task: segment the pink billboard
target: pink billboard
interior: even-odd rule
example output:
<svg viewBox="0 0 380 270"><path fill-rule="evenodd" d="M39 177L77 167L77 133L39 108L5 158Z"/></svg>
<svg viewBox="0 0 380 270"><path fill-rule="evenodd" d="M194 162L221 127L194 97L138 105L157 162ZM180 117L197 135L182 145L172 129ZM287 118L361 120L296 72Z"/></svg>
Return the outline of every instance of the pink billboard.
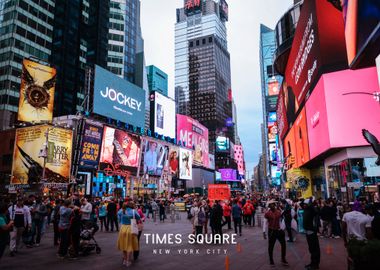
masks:
<svg viewBox="0 0 380 270"><path fill-rule="evenodd" d="M241 145L234 145L234 158L238 166L238 171L239 175L243 175L245 174L244 161L244 155L243 146Z"/></svg>
<svg viewBox="0 0 380 270"><path fill-rule="evenodd" d="M380 121L377 119L380 114L380 106L378 101L374 99L376 92L379 92L379 86L375 67L371 68L356 70L347 70L325 74L321 77L306 104L307 125L311 159L319 155L332 148L338 148L369 145L362 136L362 129L367 129L378 138L380 138Z"/></svg>
<svg viewBox="0 0 380 270"><path fill-rule="evenodd" d="M190 117L183 115L177 114L177 141L184 143L186 148L194 150L193 157L193 164L203 166L209 168L210 164L209 159L209 136L208 129L195 120Z"/></svg>
<svg viewBox="0 0 380 270"><path fill-rule="evenodd" d="M237 178L236 170L232 169L225 168L227 169L219 169L219 171L221 174L221 180L224 181L240 181Z"/></svg>

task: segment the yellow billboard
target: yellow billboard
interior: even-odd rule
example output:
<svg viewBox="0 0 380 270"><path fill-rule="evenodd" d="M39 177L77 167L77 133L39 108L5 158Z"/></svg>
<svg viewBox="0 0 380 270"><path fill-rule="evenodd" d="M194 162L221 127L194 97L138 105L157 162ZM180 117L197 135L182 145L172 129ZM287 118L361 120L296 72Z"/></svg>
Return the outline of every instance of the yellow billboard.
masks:
<svg viewBox="0 0 380 270"><path fill-rule="evenodd" d="M51 67L37 63L27 59L24 59L22 69L19 105L18 118L19 121L30 122L52 121L55 89L56 75L56 70Z"/></svg>
<svg viewBox="0 0 380 270"><path fill-rule="evenodd" d="M296 168L298 169L293 169L289 170L286 172L287 182L285 186L286 188L291 189L295 189L299 192L298 197L306 199L312 196L312 183L310 174L310 170L301 168Z"/></svg>
<svg viewBox="0 0 380 270"><path fill-rule="evenodd" d="M71 130L44 125L22 128L16 130L15 144L13 156L12 175L11 184L27 184L38 183L42 177L45 158L46 156L45 177L47 183L65 183L69 182L70 174L72 150L72 141L73 135ZM46 144L46 134L48 135Z"/></svg>

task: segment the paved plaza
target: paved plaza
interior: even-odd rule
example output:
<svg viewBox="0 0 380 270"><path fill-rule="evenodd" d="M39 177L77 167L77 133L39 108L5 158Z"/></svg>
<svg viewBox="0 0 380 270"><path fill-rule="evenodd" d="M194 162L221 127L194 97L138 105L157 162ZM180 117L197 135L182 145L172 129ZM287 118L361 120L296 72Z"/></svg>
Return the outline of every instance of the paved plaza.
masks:
<svg viewBox="0 0 380 270"><path fill-rule="evenodd" d="M142 235L141 240L141 251L139 260L132 265L129 269L159 270L176 269L219 270L255 269L259 270L272 269L304 269L304 265L309 262L309 255L305 235L298 235L295 243L287 243L287 259L290 265L289 267L282 266L280 262L280 246L277 242L274 251L276 267L270 268L267 252L267 240L263 239L261 227L243 227L243 235L237 237L238 245L212 245L188 244L187 237L191 230L191 226L183 213L181 219L172 224L169 219L164 223L154 223L151 219L146 221L143 234L182 234L182 244L146 244L146 236ZM30 249L24 248L14 257L10 257L8 251L0 262L0 268L4 270L29 269L27 270L41 269L46 270L50 269L63 270L80 268L81 270L90 269L123 269L121 254L116 248L117 232L98 232L95 237L102 249L102 253L98 255L94 253L85 257L80 257L76 260L60 259L56 257L56 250L53 245L51 226L42 239L41 246ZM330 269L339 270L347 269L345 248L341 239L320 239L321 251L321 262L320 269ZM234 231L224 230L230 233Z"/></svg>

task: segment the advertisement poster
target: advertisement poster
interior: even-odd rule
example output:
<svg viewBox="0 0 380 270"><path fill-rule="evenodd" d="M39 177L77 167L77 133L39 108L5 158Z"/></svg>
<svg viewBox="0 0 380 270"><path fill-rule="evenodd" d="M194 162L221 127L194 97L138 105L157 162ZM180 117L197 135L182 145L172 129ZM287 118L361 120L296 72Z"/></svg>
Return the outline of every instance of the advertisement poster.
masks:
<svg viewBox="0 0 380 270"><path fill-rule="evenodd" d="M127 123L137 127L144 127L145 119L145 90L129 82L98 66L95 66L94 89L93 112L97 114Z"/></svg>
<svg viewBox="0 0 380 270"><path fill-rule="evenodd" d="M276 80L272 80L274 81L269 81L268 84L268 96L275 96L279 94L280 87L279 86L279 82Z"/></svg>
<svg viewBox="0 0 380 270"><path fill-rule="evenodd" d="M296 167L300 167L309 161L310 157L309 156L309 144L308 140L307 127L306 110L307 109L303 108L295 122L294 126L291 128L294 128L295 135L296 153L297 153L296 158Z"/></svg>
<svg viewBox="0 0 380 270"><path fill-rule="evenodd" d="M109 165L112 170L117 168L124 169L137 168L139 159L141 141L139 136L128 133L124 131L105 126L104 128L103 135L102 147L100 161L101 169Z"/></svg>
<svg viewBox="0 0 380 270"><path fill-rule="evenodd" d="M312 184L311 179L310 170L306 169L302 169L300 168L298 169L293 169L289 170L286 172L287 182L287 188L296 190L299 194L298 195L299 198L308 198L312 196Z"/></svg>
<svg viewBox="0 0 380 270"><path fill-rule="evenodd" d="M216 140L216 151L219 152L229 152L230 150L229 139L226 137L222 136L218 136Z"/></svg>
<svg viewBox="0 0 380 270"><path fill-rule="evenodd" d="M91 123L88 121L86 121L84 129L83 141L80 155L80 159L79 163L81 167L97 168L98 167L101 149L102 138L103 130L103 126L100 124L96 125L95 123Z"/></svg>
<svg viewBox="0 0 380 270"><path fill-rule="evenodd" d="M24 58L22 67L21 82L18 115L18 121L33 122L38 123L42 121L52 121L53 113L54 98L56 78L56 70L48 66L37 63Z"/></svg>
<svg viewBox="0 0 380 270"><path fill-rule="evenodd" d="M277 120L276 112L269 112L268 115L268 122L276 122Z"/></svg>
<svg viewBox="0 0 380 270"><path fill-rule="evenodd" d="M169 166L170 174L175 177L178 178L179 174L179 148L177 147L170 147L169 158Z"/></svg>
<svg viewBox="0 0 380 270"><path fill-rule="evenodd" d="M193 160L192 151L187 149L181 148L180 149L180 154L179 163L180 167L179 171L180 175L179 178L185 180L192 180L192 166Z"/></svg>
<svg viewBox="0 0 380 270"><path fill-rule="evenodd" d="M278 96L278 95L276 96L267 96L265 97L266 101L266 110L269 111L276 111Z"/></svg>
<svg viewBox="0 0 380 270"><path fill-rule="evenodd" d="M208 187L208 198L210 201L221 200L229 200L231 196L230 188L229 185L225 184L209 184Z"/></svg>
<svg viewBox="0 0 380 270"><path fill-rule="evenodd" d="M153 114L151 119L154 120L154 131L161 135L167 136L174 139L176 134L175 129L176 120L175 107L175 101L157 92L155 92L150 94L154 96L154 99L152 100L151 106L153 106L153 110L150 110Z"/></svg>
<svg viewBox="0 0 380 270"><path fill-rule="evenodd" d="M169 147L156 140L144 140L143 151L143 158L142 156L143 164L143 173L145 174L157 176L161 176L164 168L168 161L169 151Z"/></svg>
<svg viewBox="0 0 380 270"><path fill-rule="evenodd" d="M236 170L227 168L225 169L219 169L220 174L221 172L221 177L222 181L238 181L237 179L237 175Z"/></svg>
<svg viewBox="0 0 380 270"><path fill-rule="evenodd" d="M22 128L16 130L15 144L13 156L13 163L11 184L30 184L40 182L43 172L44 156L46 156L45 179L47 183L65 183L69 182L70 175L72 148L72 131L70 130L44 125ZM46 134L48 134L48 139L46 145Z"/></svg>
<svg viewBox="0 0 380 270"><path fill-rule="evenodd" d="M177 140L185 143L185 147L194 151L193 160L194 164L208 168L209 168L210 164L209 157L209 134L208 129L195 120L190 117L178 114L177 115Z"/></svg>
<svg viewBox="0 0 380 270"><path fill-rule="evenodd" d="M275 143L270 143L269 146L269 160L272 161L276 162L277 160L277 148Z"/></svg>
<svg viewBox="0 0 380 270"><path fill-rule="evenodd" d="M271 142L275 142L276 140L276 136L278 131L277 126L277 122L268 122L268 141Z"/></svg>
<svg viewBox="0 0 380 270"><path fill-rule="evenodd" d="M277 108L276 112L278 132L281 139L283 139L285 136L289 126L288 123L286 115L286 110L284 102L284 91L282 87L279 95L278 98Z"/></svg>

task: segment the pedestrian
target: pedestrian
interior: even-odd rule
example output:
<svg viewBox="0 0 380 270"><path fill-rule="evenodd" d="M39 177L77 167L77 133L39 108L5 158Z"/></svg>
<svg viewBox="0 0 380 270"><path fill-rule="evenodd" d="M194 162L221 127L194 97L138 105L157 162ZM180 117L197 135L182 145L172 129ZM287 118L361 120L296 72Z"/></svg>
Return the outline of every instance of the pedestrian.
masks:
<svg viewBox="0 0 380 270"><path fill-rule="evenodd" d="M151 212L151 206L149 202L150 201L146 201L144 205L145 213L146 216L149 220L149 215Z"/></svg>
<svg viewBox="0 0 380 270"><path fill-rule="evenodd" d="M264 216L267 220L268 232L268 250L270 261L270 265L274 267L273 251L276 240L280 241L281 247L281 261L283 265L287 266L289 265L286 259L286 249L285 234L284 230L280 228L281 212L276 205L277 202L274 200L270 200L268 203L269 209ZM265 235L264 233L264 238L266 238Z"/></svg>
<svg viewBox="0 0 380 270"><path fill-rule="evenodd" d="M375 202L374 205L374 217L371 223L371 228L372 234L375 239L380 240L380 204L379 202Z"/></svg>
<svg viewBox="0 0 380 270"><path fill-rule="evenodd" d="M242 236L242 210L238 203L237 204L237 200L234 200L232 208L232 215L234 224L235 234L238 234L238 227L239 229L239 235Z"/></svg>
<svg viewBox="0 0 380 270"><path fill-rule="evenodd" d="M60 233L59 232L58 227L60 216L60 208L62 205L63 201L59 199L58 198L55 202L55 206L53 209L52 219L54 235L53 240L54 246L58 246L59 244Z"/></svg>
<svg viewBox="0 0 380 270"><path fill-rule="evenodd" d="M336 215L336 211L332 208L330 200L328 200L324 203L323 204L320 212L320 216L322 220L322 231L321 238L325 237L330 238L332 238L332 220L335 215Z"/></svg>
<svg viewBox="0 0 380 270"><path fill-rule="evenodd" d="M369 235L371 235L371 231L372 221L373 218L365 214L361 206L357 206L353 205L355 210L347 212L343 215L342 222L342 227L343 239L346 246L349 241L354 238L358 240L367 240Z"/></svg>
<svg viewBox="0 0 380 270"><path fill-rule="evenodd" d="M246 225L251 226L252 226L252 213L254 209L254 208L250 200L247 200L244 205L243 207L243 211L245 222Z"/></svg>
<svg viewBox="0 0 380 270"><path fill-rule="evenodd" d="M164 222L165 218L165 206L163 201L160 201L159 206L159 211L160 223L161 221Z"/></svg>
<svg viewBox="0 0 380 270"><path fill-rule="evenodd" d="M176 207L174 202L171 202L170 205L169 209L170 213L171 222L174 223L175 223L175 217Z"/></svg>
<svg viewBox="0 0 380 270"><path fill-rule="evenodd" d="M71 244L72 250L70 257L73 259L77 258L79 254L80 240L80 236L82 225L83 227L82 222L81 211L78 207L74 207L72 214L70 218L69 237L69 243Z"/></svg>
<svg viewBox="0 0 380 270"><path fill-rule="evenodd" d="M113 198L108 204L107 207L107 222L106 231L108 231L110 229L112 233L114 229L114 224L115 226L117 231L119 231L117 219L117 206ZM111 223L111 227L110 225Z"/></svg>
<svg viewBox="0 0 380 270"><path fill-rule="evenodd" d="M191 221L193 226L193 233L195 230L195 235L202 234L203 230L203 227L206 221L206 215L203 207L198 202L194 202L194 204L192 208L191 209L191 213L192 217Z"/></svg>
<svg viewBox="0 0 380 270"><path fill-rule="evenodd" d="M32 242L37 248L38 246L39 248L41 239L44 222L44 220L47 215L47 208L40 197L37 197L35 203L32 207Z"/></svg>
<svg viewBox="0 0 380 270"><path fill-rule="evenodd" d="M81 211L81 216L82 222L84 226L89 227L91 222L91 215L93 207L91 203L86 200L88 199L84 198L80 199L81 205L80 209Z"/></svg>
<svg viewBox="0 0 380 270"><path fill-rule="evenodd" d="M159 206L157 204L155 200L152 200L151 204L152 210L153 222L156 223L156 219L158 210L159 210Z"/></svg>
<svg viewBox="0 0 380 270"><path fill-rule="evenodd" d="M13 257L20 247L22 236L25 230L30 230L32 225L31 216L30 212L28 207L24 205L22 198L18 198L16 204L10 206L8 210L10 219L14 224L13 229L10 233L10 255Z"/></svg>
<svg viewBox="0 0 380 270"><path fill-rule="evenodd" d="M257 203L256 199L252 199L252 204L253 208L252 213L252 226L255 227L255 218Z"/></svg>
<svg viewBox="0 0 380 270"><path fill-rule="evenodd" d="M67 255L67 253L69 245L69 238L70 218L72 213L72 209L70 208L71 204L71 200L65 200L63 205L61 206L60 211L60 218L58 227L60 232L60 241L58 253L58 257L62 259Z"/></svg>
<svg viewBox="0 0 380 270"><path fill-rule="evenodd" d="M222 227L227 224L228 224L228 229L230 230L232 229L231 224L231 213L232 207L231 207L229 202L227 200L223 206L223 214L224 222L222 223Z"/></svg>
<svg viewBox="0 0 380 270"><path fill-rule="evenodd" d="M138 239L138 250L135 250L133 253L133 257L135 262L137 260L139 256L140 244L140 239L142 234L143 228L144 227L143 224L145 222L146 218L143 212L144 208L142 205L140 206L139 206L137 211L140 217L140 220L137 220L138 229L138 233L137 237Z"/></svg>
<svg viewBox="0 0 380 270"><path fill-rule="evenodd" d="M9 221L7 217L8 215L8 205L5 203L0 203L0 260L3 255L7 245L9 244L10 238L10 231L12 231L14 222L13 221Z"/></svg>
<svg viewBox="0 0 380 270"><path fill-rule="evenodd" d="M210 203L209 200L203 200L202 203L203 206L205 211L206 217L206 221L204 225L204 233L207 234L208 234L208 226L210 218L210 213L211 209L209 203Z"/></svg>
<svg viewBox="0 0 380 270"><path fill-rule="evenodd" d="M294 216L294 211L289 201L284 200L283 202L284 208L282 215L284 220L286 229L289 237L288 242L293 242L292 228L291 224Z"/></svg>
<svg viewBox="0 0 380 270"><path fill-rule="evenodd" d="M103 201L99 203L101 204L100 205L98 209L98 216L100 223L101 231L103 231L103 226L105 230L108 231L107 224L107 219L106 221L107 213L107 209Z"/></svg>
<svg viewBox="0 0 380 270"><path fill-rule="evenodd" d="M305 232L308 245L309 252L311 257L311 262L305 266L306 269L311 270L319 269L320 259L320 248L318 236L317 234L318 230L318 217L317 212L315 208L316 207L311 197L303 202L302 201L301 205L303 209L303 227Z"/></svg>
<svg viewBox="0 0 380 270"><path fill-rule="evenodd" d="M138 240L137 235L132 233L131 222L132 219L140 220L140 216L138 214L134 209L134 204L131 200L127 203L124 203L122 208L118 212L118 218L121 226L118 237L117 244L118 249L123 252L123 265L129 267L132 263L132 256L133 252L138 250Z"/></svg>
<svg viewBox="0 0 380 270"><path fill-rule="evenodd" d="M223 210L221 205L220 205L218 200L217 199L214 203L212 208L210 212L210 228L211 226L213 236L215 236L216 234L220 234L218 235L222 236L222 222Z"/></svg>

